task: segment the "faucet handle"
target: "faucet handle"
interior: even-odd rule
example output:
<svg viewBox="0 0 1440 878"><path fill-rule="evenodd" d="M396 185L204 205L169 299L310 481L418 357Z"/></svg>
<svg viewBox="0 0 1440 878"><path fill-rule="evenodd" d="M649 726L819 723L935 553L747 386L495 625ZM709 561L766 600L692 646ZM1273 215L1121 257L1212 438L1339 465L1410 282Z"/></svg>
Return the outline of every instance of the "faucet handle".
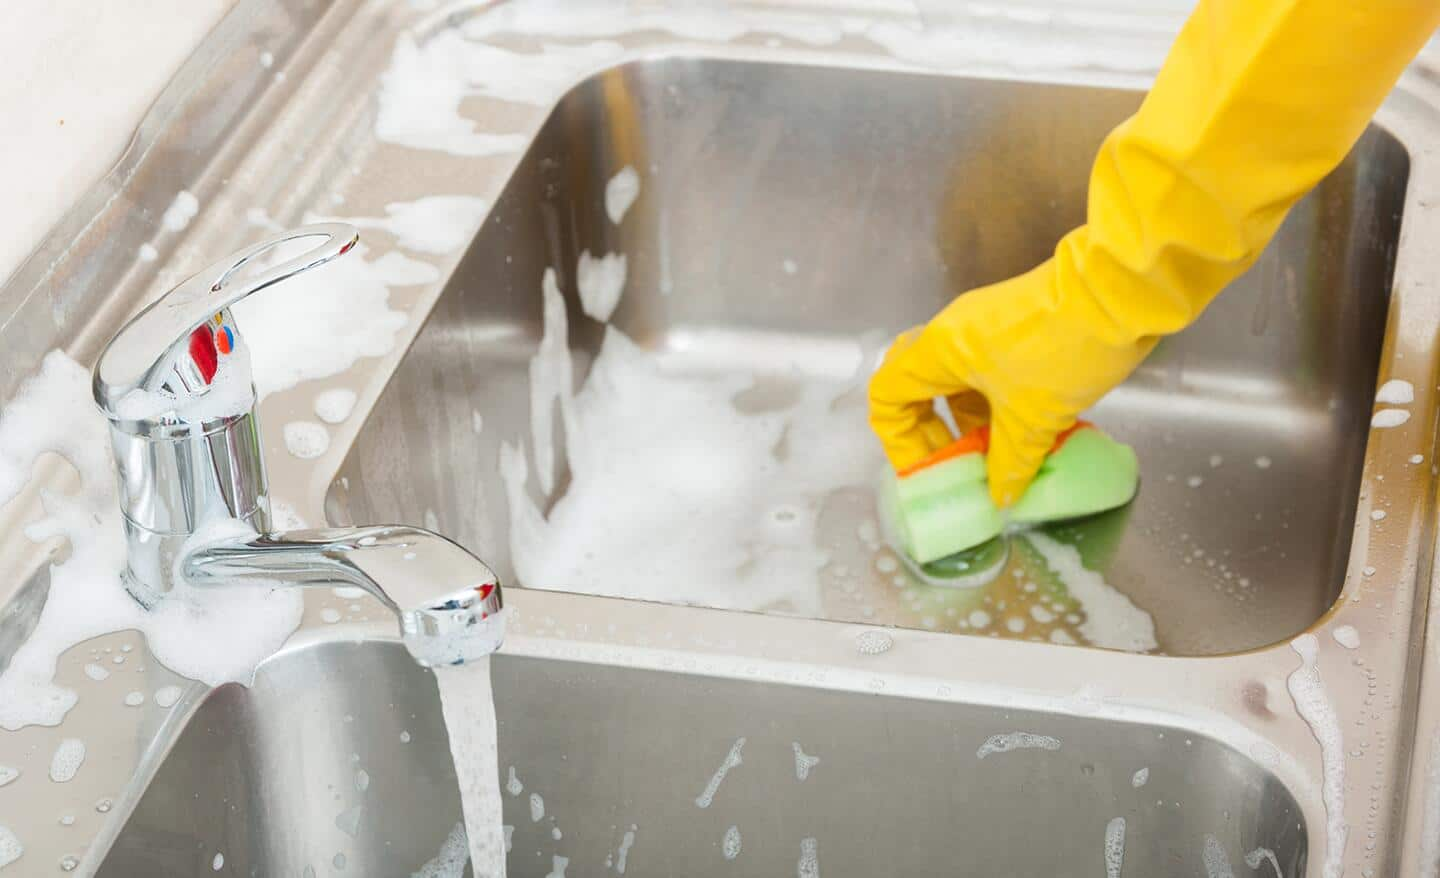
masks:
<svg viewBox="0 0 1440 878"><path fill-rule="evenodd" d="M235 327L227 309L237 301L298 274L324 264L350 250L358 242L358 230L345 223L319 223L291 230L249 247L198 272L152 303L118 331L103 351L93 373L93 391L96 402L111 422L154 420L156 416L122 403L136 391L151 393L163 390L180 401L206 394L216 370L214 347L217 342L223 354L236 346ZM234 275L254 260L290 242L306 239L322 239L304 252L257 273L238 278ZM243 383L249 388L251 379L246 365Z"/></svg>

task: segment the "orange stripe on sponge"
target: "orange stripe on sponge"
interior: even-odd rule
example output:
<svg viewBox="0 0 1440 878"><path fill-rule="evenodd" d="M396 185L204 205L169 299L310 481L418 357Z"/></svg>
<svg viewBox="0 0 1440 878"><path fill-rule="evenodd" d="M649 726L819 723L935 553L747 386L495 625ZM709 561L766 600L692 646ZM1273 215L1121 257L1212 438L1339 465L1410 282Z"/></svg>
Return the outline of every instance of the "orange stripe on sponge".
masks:
<svg viewBox="0 0 1440 878"><path fill-rule="evenodd" d="M935 451L914 465L898 470L896 475L900 478L904 478L943 462L972 453L988 453L990 430L988 424L969 432L953 442ZM1058 435L1051 449L1052 454L1061 448L1071 435L1083 428L1094 428L1092 423L1078 419L1072 426Z"/></svg>

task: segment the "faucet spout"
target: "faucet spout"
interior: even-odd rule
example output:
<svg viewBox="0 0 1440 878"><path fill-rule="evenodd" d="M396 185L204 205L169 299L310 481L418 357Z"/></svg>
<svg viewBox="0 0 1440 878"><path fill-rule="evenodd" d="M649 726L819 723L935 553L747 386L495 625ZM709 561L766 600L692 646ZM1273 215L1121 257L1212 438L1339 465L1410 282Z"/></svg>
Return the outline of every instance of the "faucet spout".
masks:
<svg viewBox="0 0 1440 878"><path fill-rule="evenodd" d="M460 664L489 655L499 648L504 636L502 593L498 578L489 567L456 543L428 530L407 526L375 526L369 527L299 530L231 538L192 547L180 560L180 573L193 585L222 587L225 579L267 579L300 586L353 586L366 590L398 617L402 640L415 661L428 667Z"/></svg>

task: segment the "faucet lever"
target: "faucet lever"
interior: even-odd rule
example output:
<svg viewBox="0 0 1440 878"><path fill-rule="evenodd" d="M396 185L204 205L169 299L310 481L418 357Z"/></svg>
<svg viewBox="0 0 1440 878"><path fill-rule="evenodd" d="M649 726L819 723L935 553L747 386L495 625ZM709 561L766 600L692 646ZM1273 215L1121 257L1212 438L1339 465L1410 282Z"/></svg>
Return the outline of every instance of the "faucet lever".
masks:
<svg viewBox="0 0 1440 878"><path fill-rule="evenodd" d="M93 373L93 391L97 403L110 421L166 419L159 413L139 418L129 417L124 402L137 392L162 392L181 400L205 393L215 372L213 359L207 368L203 353L197 357L195 333L206 330L219 316L230 333L225 344L233 349L239 346L228 307L254 293L326 263L348 252L359 241L356 228L342 223L322 223L297 228L251 246L196 273L150 305L121 328L106 346ZM252 275L235 276L255 259L291 242L322 238L306 251ZM250 380L248 369L238 379L248 387Z"/></svg>

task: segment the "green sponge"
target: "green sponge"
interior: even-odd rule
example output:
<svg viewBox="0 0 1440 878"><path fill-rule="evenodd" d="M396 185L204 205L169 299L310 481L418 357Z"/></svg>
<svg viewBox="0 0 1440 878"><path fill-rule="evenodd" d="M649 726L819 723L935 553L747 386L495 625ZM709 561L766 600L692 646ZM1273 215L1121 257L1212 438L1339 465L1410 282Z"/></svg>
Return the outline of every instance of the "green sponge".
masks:
<svg viewBox="0 0 1440 878"><path fill-rule="evenodd" d="M963 438L904 475L889 474L883 482L881 506L900 548L915 562L924 565L979 545L1001 534L1008 523L1030 525L1085 516L1122 506L1132 499L1138 486L1138 461L1133 450L1083 421L1060 438L1028 489L1007 512L1002 512L990 499L986 478L987 435L982 432Z"/></svg>

